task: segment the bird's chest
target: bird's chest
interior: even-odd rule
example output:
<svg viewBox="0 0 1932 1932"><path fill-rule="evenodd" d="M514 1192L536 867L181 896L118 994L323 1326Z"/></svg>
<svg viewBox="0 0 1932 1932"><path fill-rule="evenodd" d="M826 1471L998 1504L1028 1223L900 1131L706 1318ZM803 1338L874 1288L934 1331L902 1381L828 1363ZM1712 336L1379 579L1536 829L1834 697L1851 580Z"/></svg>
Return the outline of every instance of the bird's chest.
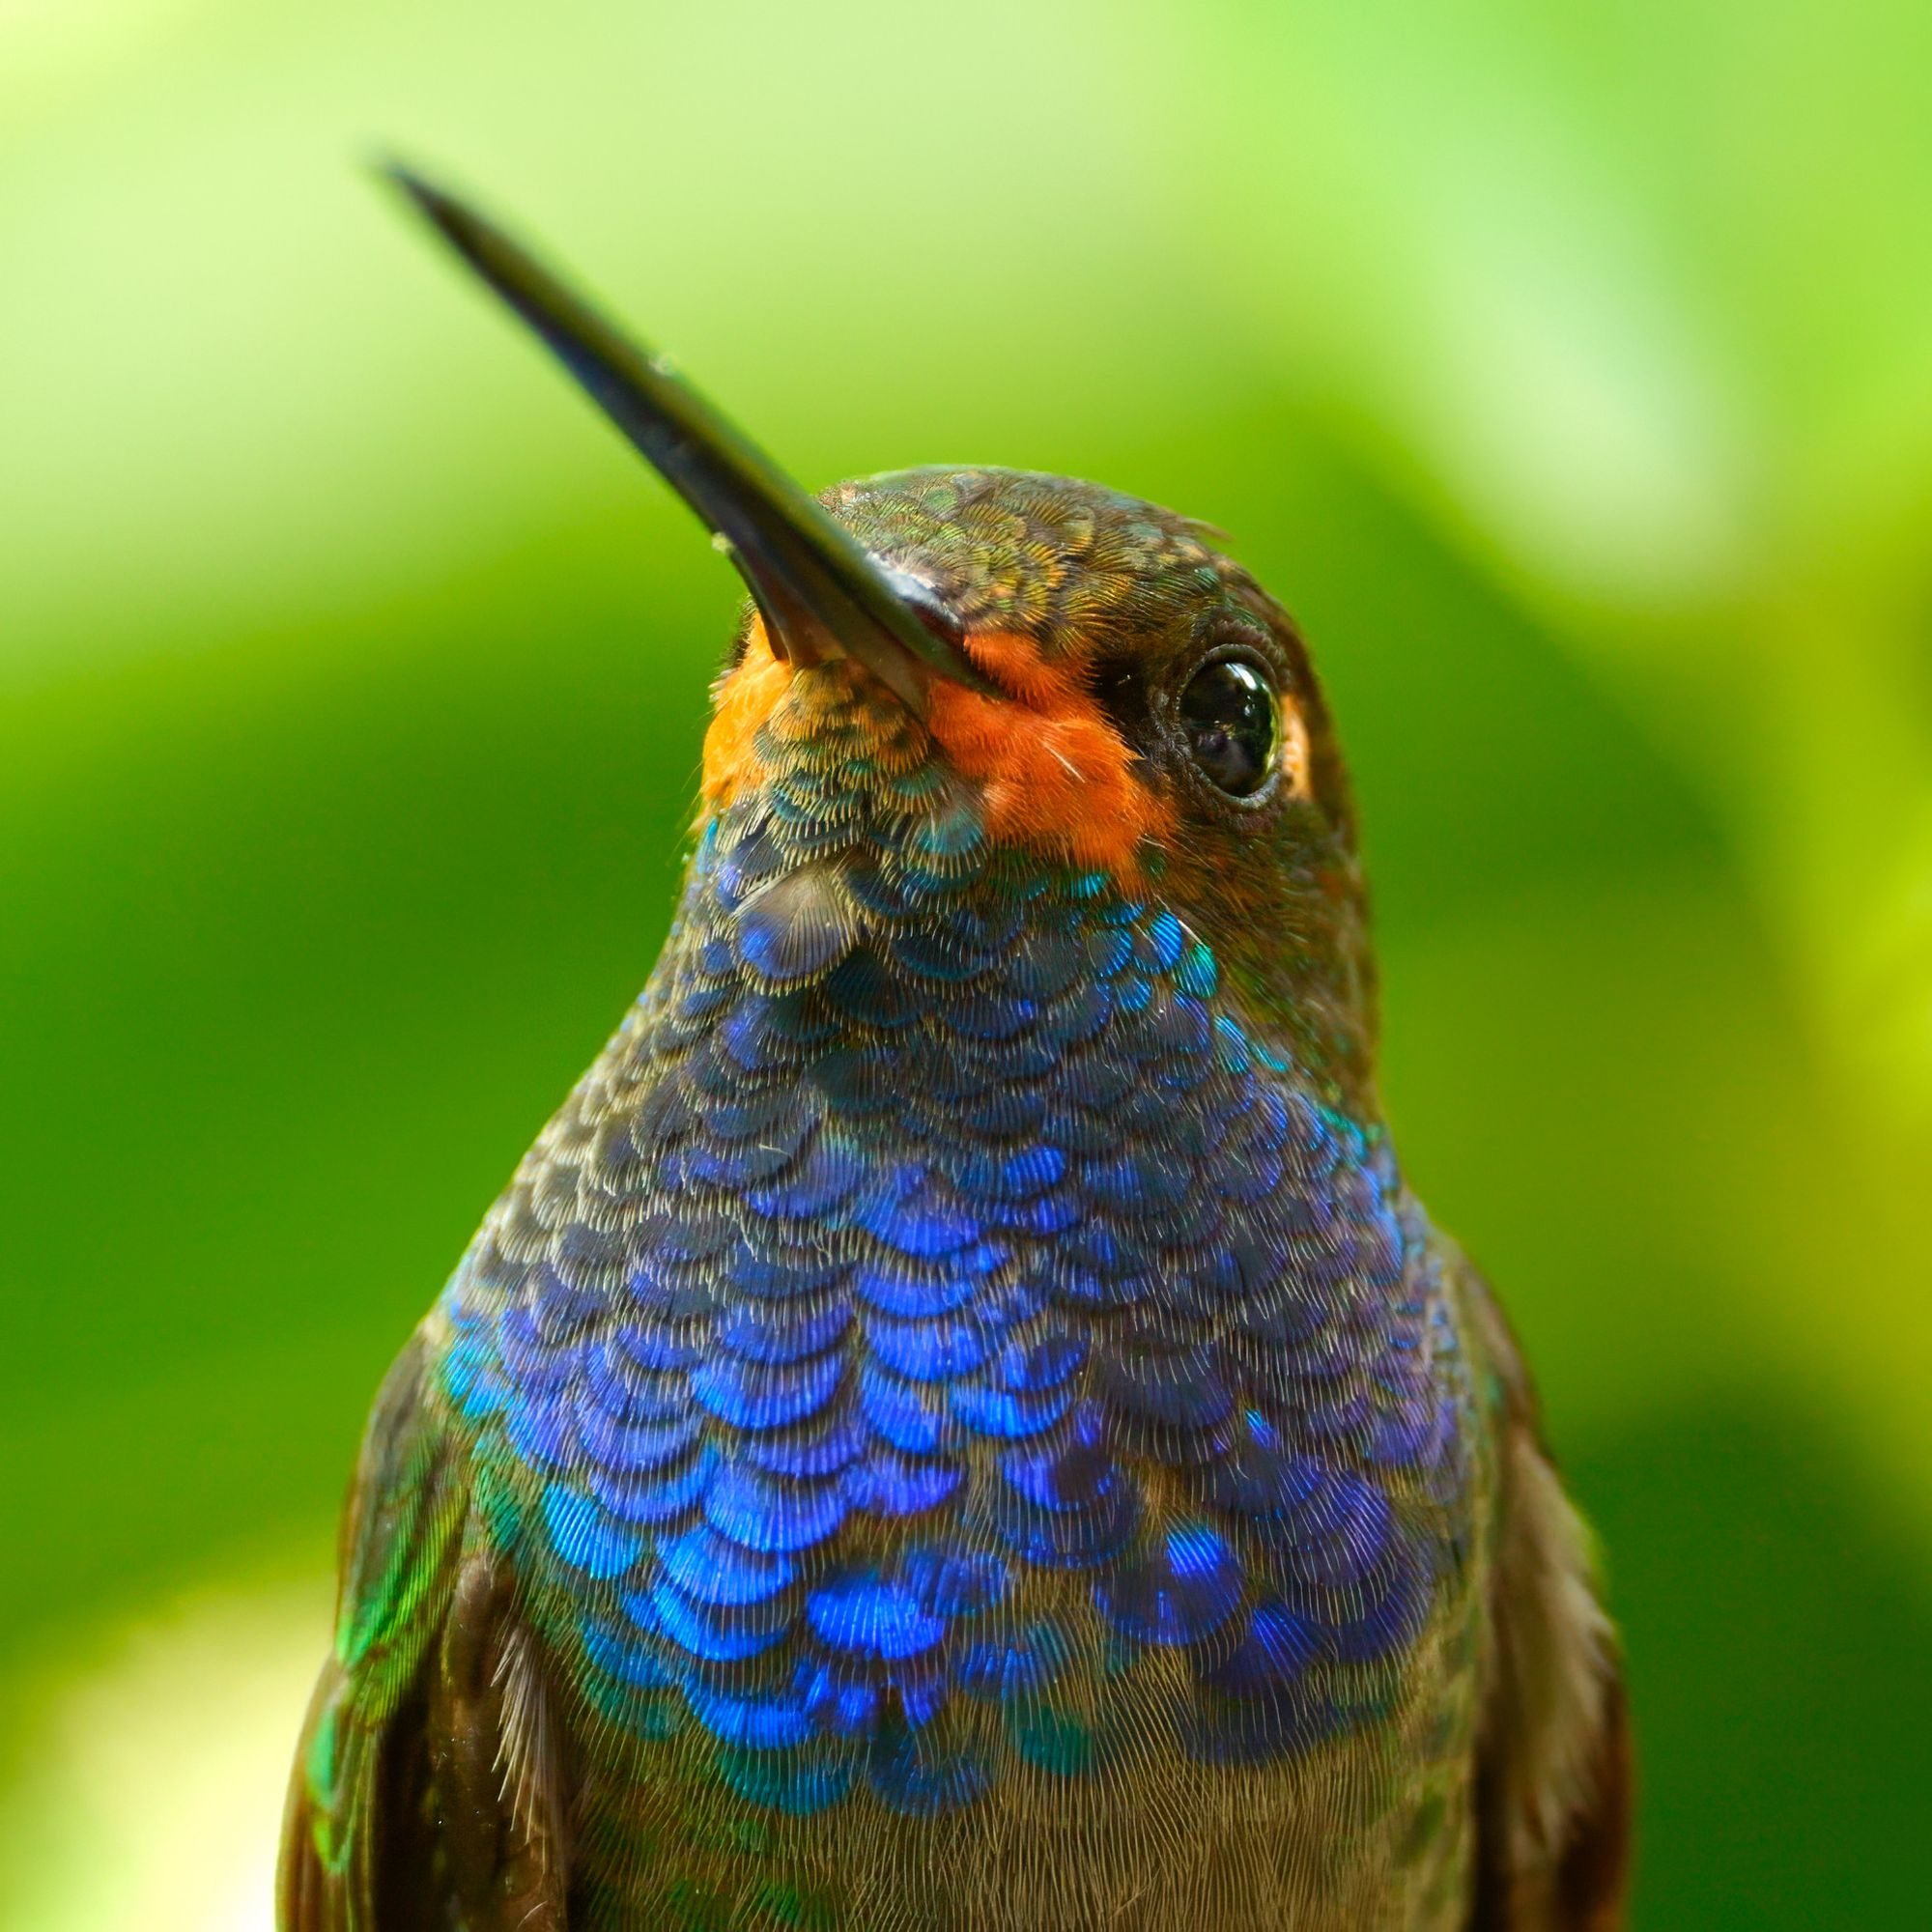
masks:
<svg viewBox="0 0 1932 1932"><path fill-rule="evenodd" d="M1460 1883L1482 1548L1480 1442L1457 1308L1382 1135L1328 1108L1253 1036L1204 944L1170 916L1076 878L1028 898L961 891L948 915L850 911L893 880L860 870L768 898L801 871L744 834L698 880L647 999L538 1146L451 1286L445 1387L470 1433L480 1492L564 1691L582 1770L582 1914L590 1924L1035 1927L1447 1924Z"/></svg>
<svg viewBox="0 0 1932 1932"><path fill-rule="evenodd" d="M595 1763L585 1810L584 1923L596 1927L806 1925L928 1932L1166 1932L1188 1925L1206 1932L1444 1932L1466 1924L1476 1664L1470 1592L1455 1589L1406 1657L1377 1675L1373 1705L1349 1717L1269 1714L1253 1721L1274 1735L1242 1762L1226 1762L1201 1751L1204 1714L1190 1659L1149 1649L1109 1682L1067 1682L1058 1695L955 1710L923 1745L901 1735L866 1748L936 1764L938 1750L973 1755L990 1773L973 1792L909 1808L859 1776L826 1804L781 1795L740 1759L723 1778L719 1745L685 1729L641 1752L595 1719L581 1742Z"/></svg>

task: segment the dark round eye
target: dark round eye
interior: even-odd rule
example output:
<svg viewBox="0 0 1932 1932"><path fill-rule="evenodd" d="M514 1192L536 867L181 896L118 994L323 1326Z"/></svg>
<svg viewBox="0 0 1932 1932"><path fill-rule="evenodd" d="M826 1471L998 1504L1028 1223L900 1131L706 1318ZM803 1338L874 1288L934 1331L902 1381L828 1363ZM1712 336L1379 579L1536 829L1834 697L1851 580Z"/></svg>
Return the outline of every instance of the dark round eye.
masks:
<svg viewBox="0 0 1932 1932"><path fill-rule="evenodd" d="M1252 795L1265 783L1275 766L1280 735L1279 700L1262 669L1236 658L1209 663L1195 673L1179 698L1179 717L1197 768L1220 790L1237 797Z"/></svg>

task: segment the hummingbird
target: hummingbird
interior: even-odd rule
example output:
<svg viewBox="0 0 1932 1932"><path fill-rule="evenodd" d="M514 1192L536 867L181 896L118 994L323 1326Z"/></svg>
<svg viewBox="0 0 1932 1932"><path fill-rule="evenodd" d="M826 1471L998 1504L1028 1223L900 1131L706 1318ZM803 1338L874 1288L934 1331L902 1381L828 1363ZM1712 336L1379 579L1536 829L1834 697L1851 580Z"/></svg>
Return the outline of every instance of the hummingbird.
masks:
<svg viewBox="0 0 1932 1932"><path fill-rule="evenodd" d="M1485 1283L1406 1186L1377 1093L1377 981L1354 814L1330 716L1297 627L1204 524L1092 483L998 468L916 468L807 495L675 373L452 193L399 166L392 181L706 525L751 593L715 688L693 839L672 926L639 997L527 1154L381 1386L341 1526L339 1611L291 1776L277 1888L282 1932L1160 1932L1604 1931L1621 1924L1631 1780L1620 1659L1585 1528L1553 1468L1520 1351Z"/></svg>

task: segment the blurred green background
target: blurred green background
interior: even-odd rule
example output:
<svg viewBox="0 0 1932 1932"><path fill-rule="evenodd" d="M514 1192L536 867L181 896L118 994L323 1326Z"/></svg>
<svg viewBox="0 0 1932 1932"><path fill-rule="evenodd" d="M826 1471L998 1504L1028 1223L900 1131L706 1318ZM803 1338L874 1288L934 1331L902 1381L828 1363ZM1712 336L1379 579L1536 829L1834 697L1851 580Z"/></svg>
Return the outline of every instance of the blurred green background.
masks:
<svg viewBox="0 0 1932 1932"><path fill-rule="evenodd" d="M1640 1927L1885 1927L1922 1923L1932 1734L1932 12L1921 5L1667 0L1602 8L996 0L958 10L753 0L535 7L490 0L0 0L0 1063L6 1239L0 1245L0 1851L20 1927L260 1928L283 1767L324 1634L333 1514L370 1391L505 1174L643 978L668 918L711 668L736 588L687 515L355 170L381 140L452 169L547 240L811 483L911 462L982 459L1094 476L1214 521L1306 624L1351 746L1379 897L1390 1104L1413 1179L1501 1284L1538 1362L1556 1440L1607 1545L1642 1753Z"/></svg>

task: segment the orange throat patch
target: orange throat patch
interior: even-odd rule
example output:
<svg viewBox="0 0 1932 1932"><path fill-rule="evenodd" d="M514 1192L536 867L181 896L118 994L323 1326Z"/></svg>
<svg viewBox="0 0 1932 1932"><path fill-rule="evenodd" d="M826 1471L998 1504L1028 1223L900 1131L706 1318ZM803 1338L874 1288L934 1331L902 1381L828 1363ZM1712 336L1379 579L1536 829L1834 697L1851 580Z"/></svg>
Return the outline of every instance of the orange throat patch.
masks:
<svg viewBox="0 0 1932 1932"><path fill-rule="evenodd" d="M940 678L930 686L930 716L923 727L889 695L846 699L848 716L869 721L881 739L882 764L905 768L935 755L978 792L987 837L995 842L1023 845L1080 867L1107 870L1129 889L1140 882L1142 846L1172 830L1174 810L1142 778L1138 759L1087 687L1078 661L1047 663L1033 639L1014 633L969 634L966 648L1001 691L986 696ZM799 708L795 667L773 656L756 616L743 657L720 681L704 746L703 799L710 812L766 781L772 740L810 728L809 716L786 717Z"/></svg>

